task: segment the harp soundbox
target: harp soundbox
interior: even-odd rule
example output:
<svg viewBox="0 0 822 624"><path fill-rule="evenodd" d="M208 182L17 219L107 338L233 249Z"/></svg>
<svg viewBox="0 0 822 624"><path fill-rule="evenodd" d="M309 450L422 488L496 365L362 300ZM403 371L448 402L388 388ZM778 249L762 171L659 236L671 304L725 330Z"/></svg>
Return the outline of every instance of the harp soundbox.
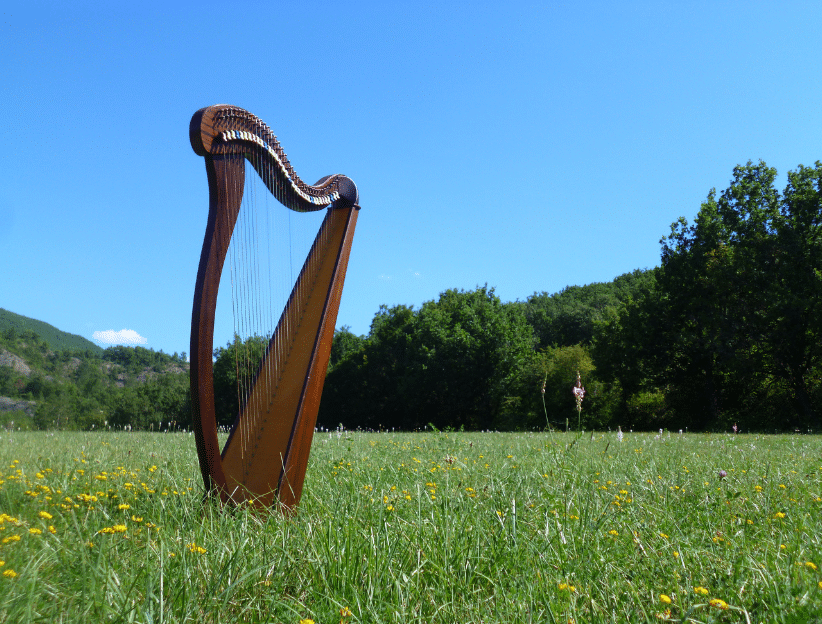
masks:
<svg viewBox="0 0 822 624"><path fill-rule="evenodd" d="M300 501L356 221L359 209L357 186L343 175L326 176L311 186L298 177L273 133L260 119L239 107L220 105L201 109L192 116L189 138L194 151L205 159L209 191L209 213L195 287L191 334L190 373L193 420L198 456L206 492L219 497L223 503L252 503L259 506L293 509ZM226 444L220 450L217 425L227 417L216 413L213 352L217 296L229 249L242 236L257 244L260 229L254 220L234 231L245 209L247 179L263 185L269 194L291 214L326 212L281 310L277 312L263 338L254 331L259 349L245 351L237 365L237 408ZM250 318L257 318L259 278L246 275L270 270L269 258L257 258L235 276L255 301Z"/></svg>

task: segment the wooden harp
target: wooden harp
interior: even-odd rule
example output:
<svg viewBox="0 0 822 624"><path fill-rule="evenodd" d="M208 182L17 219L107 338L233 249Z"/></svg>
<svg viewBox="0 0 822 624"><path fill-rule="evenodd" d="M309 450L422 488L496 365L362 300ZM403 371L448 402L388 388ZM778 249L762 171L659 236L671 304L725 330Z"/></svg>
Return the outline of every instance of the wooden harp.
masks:
<svg viewBox="0 0 822 624"><path fill-rule="evenodd" d="M218 105L197 110L190 123L190 140L194 151L205 159L209 190L209 212L196 282L192 314L190 379L194 430L198 455L206 492L219 497L223 503L249 502L259 506L293 509L300 501L352 240L359 209L357 186L345 175L326 176L312 186L299 179L273 133L259 118L236 106ZM218 289L229 246L242 208L246 174L256 183L261 180L281 211L283 206L297 214L325 210L325 215L278 317L273 316L273 331L266 331L257 362L242 365L253 372L239 390L238 409L223 450L218 447L218 416L215 410L213 346ZM256 171L246 172L246 162Z"/></svg>

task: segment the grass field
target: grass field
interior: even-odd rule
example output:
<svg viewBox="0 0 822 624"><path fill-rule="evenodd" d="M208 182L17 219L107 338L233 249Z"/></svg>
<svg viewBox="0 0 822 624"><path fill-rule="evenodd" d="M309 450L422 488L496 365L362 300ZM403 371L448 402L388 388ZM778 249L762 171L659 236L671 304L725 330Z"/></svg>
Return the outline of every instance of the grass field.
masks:
<svg viewBox="0 0 822 624"><path fill-rule="evenodd" d="M270 622L274 623L479 622L822 622L822 449L822 438L807 436L626 434L621 443L613 433L585 435L538 433L316 434L300 511L291 518L239 509L223 511L204 503L193 438L187 434L0 432L0 622Z"/></svg>

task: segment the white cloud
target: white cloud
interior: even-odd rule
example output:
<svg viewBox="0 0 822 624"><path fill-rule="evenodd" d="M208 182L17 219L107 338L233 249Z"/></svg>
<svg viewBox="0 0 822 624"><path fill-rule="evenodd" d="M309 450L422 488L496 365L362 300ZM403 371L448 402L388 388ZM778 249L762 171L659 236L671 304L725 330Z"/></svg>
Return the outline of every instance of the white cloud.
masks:
<svg viewBox="0 0 822 624"><path fill-rule="evenodd" d="M123 329L118 331L113 330L95 331L91 337L95 340L107 344L147 344L147 339L139 335L136 331L128 329Z"/></svg>

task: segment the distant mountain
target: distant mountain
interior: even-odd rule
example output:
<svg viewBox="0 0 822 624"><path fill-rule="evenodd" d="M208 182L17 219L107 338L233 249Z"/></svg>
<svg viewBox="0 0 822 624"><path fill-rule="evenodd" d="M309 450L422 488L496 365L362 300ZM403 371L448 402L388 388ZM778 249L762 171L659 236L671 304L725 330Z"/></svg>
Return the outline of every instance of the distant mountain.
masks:
<svg viewBox="0 0 822 624"><path fill-rule="evenodd" d="M104 350L94 343L81 336L64 332L47 323L16 314L0 307L0 332L12 329L19 331L32 331L39 335L49 346L53 350L68 350L83 351L88 350L96 354L101 354Z"/></svg>

